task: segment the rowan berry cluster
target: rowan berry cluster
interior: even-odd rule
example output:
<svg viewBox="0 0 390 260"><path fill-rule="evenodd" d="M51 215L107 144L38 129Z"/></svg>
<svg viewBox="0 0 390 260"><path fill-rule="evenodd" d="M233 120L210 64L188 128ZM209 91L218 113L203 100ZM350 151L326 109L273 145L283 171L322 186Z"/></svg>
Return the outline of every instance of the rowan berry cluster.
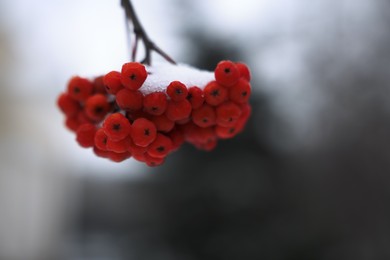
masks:
<svg viewBox="0 0 390 260"><path fill-rule="evenodd" d="M212 150L216 147L218 139L227 139L233 137L242 131L251 113L251 108L248 102L251 93L249 68L244 64L227 61L220 61L214 71L215 79L204 86L187 86L179 81L173 81L168 84L164 91L156 91L145 94L141 88L148 76L145 66L140 63L134 62L125 63L120 71L112 71L103 76L90 80L77 76L71 78L67 86L67 90L58 97L57 104L66 117L65 124L72 131L76 133L76 139L80 146L87 148L92 148L97 156L107 158L115 162L120 162L131 157L150 166L161 165L168 154L178 149L184 142L188 142L200 149L208 151Z"/></svg>

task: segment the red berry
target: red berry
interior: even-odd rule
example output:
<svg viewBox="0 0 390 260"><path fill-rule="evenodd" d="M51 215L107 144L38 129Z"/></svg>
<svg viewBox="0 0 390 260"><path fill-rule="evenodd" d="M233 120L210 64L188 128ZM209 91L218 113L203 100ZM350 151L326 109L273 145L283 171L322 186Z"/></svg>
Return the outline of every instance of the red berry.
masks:
<svg viewBox="0 0 390 260"><path fill-rule="evenodd" d="M66 115L66 116L71 117L75 116L81 109L80 105L76 100L72 99L68 93L63 93L58 97L57 102L57 104L62 112Z"/></svg>
<svg viewBox="0 0 390 260"><path fill-rule="evenodd" d="M216 132L215 134L214 127L209 127L207 128L203 128L199 129L199 138L200 138L199 142L205 144L210 142L216 139L217 139Z"/></svg>
<svg viewBox="0 0 390 260"><path fill-rule="evenodd" d="M217 144L217 140L215 139L211 140L210 140L205 143L198 143L194 144L196 148L201 149L199 150L211 151L216 148Z"/></svg>
<svg viewBox="0 0 390 260"><path fill-rule="evenodd" d="M235 64L237 67L239 71L240 75L240 77L245 79L249 82L251 78L250 70L249 69L247 65L243 63L239 62L235 63Z"/></svg>
<svg viewBox="0 0 390 260"><path fill-rule="evenodd" d="M121 73L117 71L112 71L108 73L103 77L103 81L106 91L110 94L116 95L120 90L124 88L121 82Z"/></svg>
<svg viewBox="0 0 390 260"><path fill-rule="evenodd" d="M150 119L152 116L144 111L142 110L139 110L135 111L126 111L126 117L129 119L131 123L137 119L139 118L143 118Z"/></svg>
<svg viewBox="0 0 390 260"><path fill-rule="evenodd" d="M138 161L143 162L147 161L146 160L145 156L146 154L147 153L143 153L139 154L132 154L132 157Z"/></svg>
<svg viewBox="0 0 390 260"><path fill-rule="evenodd" d="M131 90L138 90L142 85L146 79L147 77L147 72L144 65L141 64L137 62L131 62L123 64L121 72L121 81L123 85L127 88Z"/></svg>
<svg viewBox="0 0 390 260"><path fill-rule="evenodd" d="M189 100L191 104L193 109L196 109L202 106L204 102L203 90L198 87L194 86L189 88L188 93L187 99Z"/></svg>
<svg viewBox="0 0 390 260"><path fill-rule="evenodd" d="M107 149L107 142L108 138L103 129L104 128L99 128L96 133L94 139L94 143L95 147L96 147L101 150L106 151Z"/></svg>
<svg viewBox="0 0 390 260"><path fill-rule="evenodd" d="M82 125L77 129L76 134L76 140L79 144L81 146L85 148L93 147L94 145L94 137L96 132L96 128L95 125L88 123Z"/></svg>
<svg viewBox="0 0 390 260"><path fill-rule="evenodd" d="M168 132L172 130L175 124L172 120L168 119L165 115L161 115L159 116L153 116L151 119L152 122L156 125L157 131L166 132Z"/></svg>
<svg viewBox="0 0 390 260"><path fill-rule="evenodd" d="M204 91L204 95L206 103L213 106L217 106L225 101L227 98L228 93L227 90L215 81L211 81L213 82L208 83L205 88Z"/></svg>
<svg viewBox="0 0 390 260"><path fill-rule="evenodd" d="M99 149L98 147L94 146L93 150L96 156L97 155L98 157L107 158L108 158L110 153L109 151Z"/></svg>
<svg viewBox="0 0 390 260"><path fill-rule="evenodd" d="M245 122L246 122L251 114L252 109L250 105L247 103L242 105L241 104L242 113L239 120L245 120Z"/></svg>
<svg viewBox="0 0 390 260"><path fill-rule="evenodd" d="M187 123L182 125L178 125L177 128L183 135L186 141L188 141L188 137L189 137L194 130L195 132L197 128L201 128L200 127L196 125L191 121Z"/></svg>
<svg viewBox="0 0 390 260"><path fill-rule="evenodd" d="M134 143L131 138L130 136L128 139L129 145L128 150L133 156L138 155L144 154L147 150L147 147L142 147L135 144Z"/></svg>
<svg viewBox="0 0 390 260"><path fill-rule="evenodd" d="M215 132L218 137L222 139L228 139L234 137L238 132L236 127L235 126L231 127L225 127L217 125L215 128Z"/></svg>
<svg viewBox="0 0 390 260"><path fill-rule="evenodd" d="M249 82L244 79L240 79L237 84L233 85L229 90L229 96L230 100L239 104L243 104L248 102L251 92L251 88Z"/></svg>
<svg viewBox="0 0 390 260"><path fill-rule="evenodd" d="M82 111L79 111L77 115L77 119L80 125L82 124L89 123L95 123L91 121L86 115L84 110L80 110Z"/></svg>
<svg viewBox="0 0 390 260"><path fill-rule="evenodd" d="M116 152L117 153L121 153L128 152L128 150L130 146L130 138L125 138L118 141L114 141L110 139L107 140L107 146L106 146L108 151Z"/></svg>
<svg viewBox="0 0 390 260"><path fill-rule="evenodd" d="M122 89L117 93L116 98L116 102L121 109L128 111L136 111L141 109L142 108L143 100L143 96L141 92L139 91L135 91L127 89Z"/></svg>
<svg viewBox="0 0 390 260"><path fill-rule="evenodd" d="M240 118L237 122L237 123L234 127L233 125L234 131L236 135L244 130L247 120L243 119L245 118Z"/></svg>
<svg viewBox="0 0 390 260"><path fill-rule="evenodd" d="M187 118L186 118L176 121L175 122L176 125L181 125L186 124L191 121L191 118L189 117Z"/></svg>
<svg viewBox="0 0 390 260"><path fill-rule="evenodd" d="M168 135L172 141L173 145L172 151L174 151L178 149L185 141L185 138L183 133L179 129L175 129L168 133Z"/></svg>
<svg viewBox="0 0 390 260"><path fill-rule="evenodd" d="M118 163L123 161L131 157L131 154L129 152L119 153L113 152L109 152L109 156L108 156L111 161L116 162Z"/></svg>
<svg viewBox="0 0 390 260"><path fill-rule="evenodd" d="M207 104L205 104L198 109L192 111L192 121L197 125L201 127L208 127L214 125L215 125L216 119L216 115L214 107L211 106Z"/></svg>
<svg viewBox="0 0 390 260"><path fill-rule="evenodd" d="M110 104L108 103L107 98L105 95L101 94L95 94L87 99L85 105L85 112L88 117L92 120L96 121L100 121L105 117L108 112L110 108Z"/></svg>
<svg viewBox="0 0 390 260"><path fill-rule="evenodd" d="M239 118L242 112L241 108L236 104L230 101L227 101L216 108L216 113L217 117L216 119L216 123L221 126L228 127L234 126Z"/></svg>
<svg viewBox="0 0 390 260"><path fill-rule="evenodd" d="M157 137L149 147L148 151L147 149L147 154L153 157L158 158L162 158L166 157L168 153L172 150L173 146L172 140L168 137L162 134L157 134Z"/></svg>
<svg viewBox="0 0 390 260"><path fill-rule="evenodd" d="M205 144L217 138L213 127L202 128L195 125L193 127L189 128L189 130L186 136L186 140L191 143L194 144Z"/></svg>
<svg viewBox="0 0 390 260"><path fill-rule="evenodd" d="M178 125L176 129L177 129L183 134L185 141L188 141L188 136L190 136L192 131L196 128L200 128L191 121L186 124L180 125Z"/></svg>
<svg viewBox="0 0 390 260"><path fill-rule="evenodd" d="M92 94L93 90L93 86L91 82L88 79L82 78L78 76L75 76L70 79L67 90L71 98L78 101L84 101Z"/></svg>
<svg viewBox="0 0 390 260"><path fill-rule="evenodd" d="M103 127L104 131L108 137L112 140L117 141L125 138L129 135L131 131L131 127L130 123L127 118L123 115L119 113L114 113L107 117L103 123Z"/></svg>
<svg viewBox="0 0 390 260"><path fill-rule="evenodd" d="M179 81L172 81L168 86L166 92L167 90L167 95L174 101L180 101L184 100L187 96L188 94L188 90L186 86L182 83Z"/></svg>
<svg viewBox="0 0 390 260"><path fill-rule="evenodd" d="M165 115L171 120L173 121L177 121L185 119L189 117L191 113L192 107L189 101L185 99L184 100L176 102L172 101L168 102L168 104Z"/></svg>
<svg viewBox="0 0 390 260"><path fill-rule="evenodd" d="M133 123L131 136L134 143L138 146L145 147L152 143L156 138L157 130L155 124L149 120L144 118L137 118Z"/></svg>
<svg viewBox="0 0 390 260"><path fill-rule="evenodd" d="M244 128L250 116L251 112L251 108L249 104L246 104L242 106L242 113L236 124L235 128L237 133L240 133Z"/></svg>
<svg viewBox="0 0 390 260"><path fill-rule="evenodd" d="M90 120L86 120L80 121L79 118L79 114L84 114L83 111L80 111L76 116L70 117L66 117L65 122L65 126L70 130L74 132L76 132L80 125L87 123L92 123L88 121Z"/></svg>
<svg viewBox="0 0 390 260"><path fill-rule="evenodd" d="M161 92L154 92L145 96L143 101L144 111L152 115L161 115L165 112L167 105L167 97L165 93Z"/></svg>
<svg viewBox="0 0 390 260"><path fill-rule="evenodd" d="M94 78L93 83L93 89L94 87L93 93L96 93L107 94L106 89L104 84L103 79L104 76L101 76Z"/></svg>
<svg viewBox="0 0 390 260"><path fill-rule="evenodd" d="M215 149L217 145L217 140L215 139L213 140L211 140L204 144L203 143L202 149L206 151L211 151Z"/></svg>
<svg viewBox="0 0 390 260"><path fill-rule="evenodd" d="M146 153L144 156L144 160L146 164L150 167L155 167L163 164L165 160L164 158L159 158L153 157Z"/></svg>
<svg viewBox="0 0 390 260"><path fill-rule="evenodd" d="M214 72L216 81L220 84L226 87L229 87L235 84L238 80L240 76L240 75L239 71L237 67L234 63L230 61L225 60L218 63Z"/></svg>
<svg viewBox="0 0 390 260"><path fill-rule="evenodd" d="M75 117L67 117L65 121L65 124L67 128L74 132L76 132L78 128L80 125L79 121L78 120L77 116Z"/></svg>

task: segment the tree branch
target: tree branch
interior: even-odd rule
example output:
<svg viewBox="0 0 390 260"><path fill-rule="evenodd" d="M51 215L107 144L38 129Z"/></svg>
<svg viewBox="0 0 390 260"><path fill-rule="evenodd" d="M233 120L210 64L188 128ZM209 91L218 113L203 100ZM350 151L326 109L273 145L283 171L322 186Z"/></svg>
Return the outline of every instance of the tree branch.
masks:
<svg viewBox="0 0 390 260"><path fill-rule="evenodd" d="M151 52L154 51L159 54L169 62L173 64L177 63L171 58L160 48L153 42L150 39L140 22L132 5L131 0L121 0L121 4L124 9L127 19L132 22L133 26L133 31L135 35L135 40L134 45L132 51L132 60L134 61L136 56L139 39L143 42L145 49L145 58L140 62L149 65L151 64Z"/></svg>

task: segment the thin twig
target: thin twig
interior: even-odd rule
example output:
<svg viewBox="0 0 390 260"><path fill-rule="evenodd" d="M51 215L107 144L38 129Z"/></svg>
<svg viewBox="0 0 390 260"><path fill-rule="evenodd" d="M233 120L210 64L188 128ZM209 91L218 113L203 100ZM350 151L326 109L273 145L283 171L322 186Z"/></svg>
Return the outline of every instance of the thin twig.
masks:
<svg viewBox="0 0 390 260"><path fill-rule="evenodd" d="M132 22L133 26L133 31L135 35L135 40L132 52L132 58L134 62L138 46L138 42L140 39L143 43L145 48L145 58L140 62L149 65L151 64L151 52L154 51L159 54L169 62L173 64L177 63L164 52L164 51L151 41L143 27L140 22L132 5L131 0L121 0L121 4L125 11L126 16L128 20Z"/></svg>
<svg viewBox="0 0 390 260"><path fill-rule="evenodd" d="M126 38L128 46L128 50L130 54L131 51L131 45L132 39L131 34L130 27L127 17L125 17L125 24L126 36L127 36Z"/></svg>

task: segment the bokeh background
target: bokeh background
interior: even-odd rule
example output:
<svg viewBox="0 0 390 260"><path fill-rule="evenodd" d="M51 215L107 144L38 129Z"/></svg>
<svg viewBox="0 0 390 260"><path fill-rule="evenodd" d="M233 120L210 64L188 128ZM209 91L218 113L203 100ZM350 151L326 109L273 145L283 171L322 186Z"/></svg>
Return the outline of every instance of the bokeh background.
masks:
<svg viewBox="0 0 390 260"><path fill-rule="evenodd" d="M143 24L153 40L178 61L212 71L219 59L244 60L252 70L252 98L253 114L244 132L232 140L221 141L214 152L200 152L188 145L170 156L162 167L149 168L132 160L117 164L95 157L91 151L78 148L73 135L63 127L63 117L55 106L56 98L72 75L95 76L119 69L129 56L122 9L118 0L84 0L76 1L15 0L0 2L0 260L26 260L64 259L69 260L134 259L141 260L254 259L299 260L312 259L390 259L390 2L386 0L203 0L193 1L171 0L133 0L134 5Z"/></svg>

